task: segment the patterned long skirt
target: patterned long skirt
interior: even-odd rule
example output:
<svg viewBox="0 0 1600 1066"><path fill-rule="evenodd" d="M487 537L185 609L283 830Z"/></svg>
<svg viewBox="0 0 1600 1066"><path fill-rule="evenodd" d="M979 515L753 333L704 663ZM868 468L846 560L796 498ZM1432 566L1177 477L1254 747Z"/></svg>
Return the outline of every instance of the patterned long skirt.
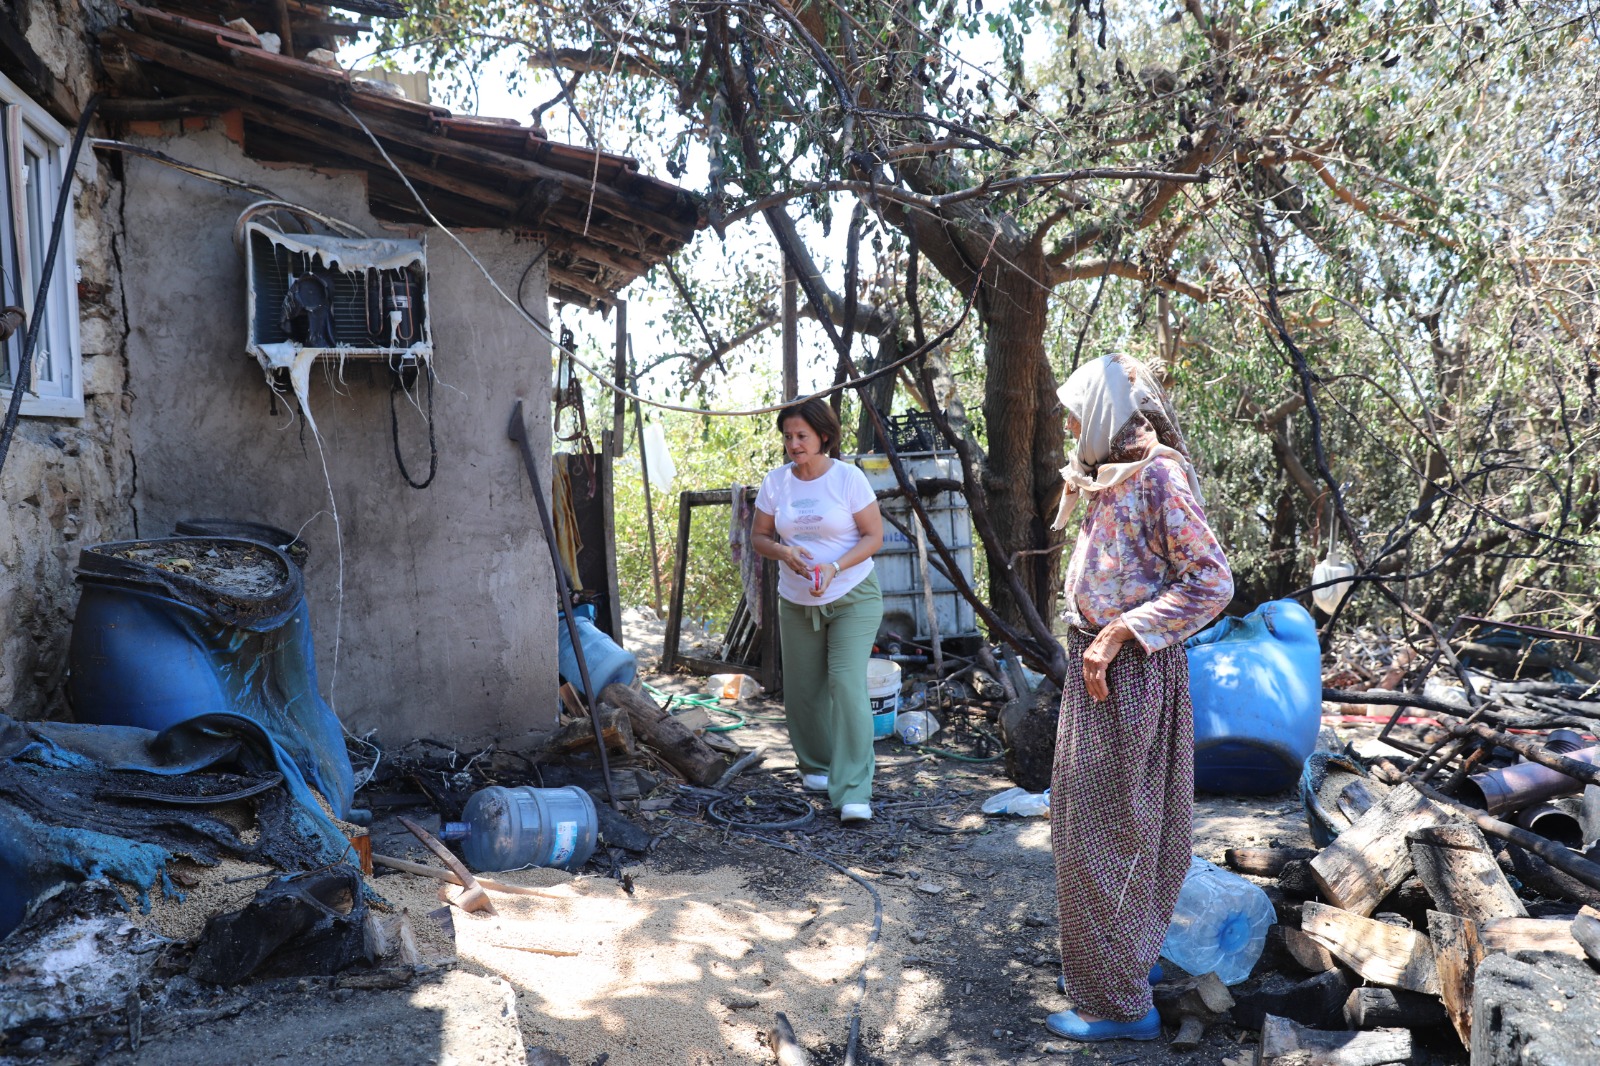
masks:
<svg viewBox="0 0 1600 1066"><path fill-rule="evenodd" d="M1092 701L1083 685L1082 656L1091 641L1074 629L1068 640L1068 668L1052 775L1051 822L1063 970L1067 996L1076 1010L1118 1021L1138 1020L1152 1008L1148 971L1155 962L1190 862L1193 796L1193 718L1185 650L1177 644L1147 656L1135 641L1125 644L1108 669L1109 700Z"/></svg>

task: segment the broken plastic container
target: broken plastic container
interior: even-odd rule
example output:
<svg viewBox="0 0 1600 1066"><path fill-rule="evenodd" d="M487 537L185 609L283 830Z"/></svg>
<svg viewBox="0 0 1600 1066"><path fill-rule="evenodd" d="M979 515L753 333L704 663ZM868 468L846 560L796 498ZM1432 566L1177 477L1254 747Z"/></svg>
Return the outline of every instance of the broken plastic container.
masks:
<svg viewBox="0 0 1600 1066"><path fill-rule="evenodd" d="M1259 887L1194 855L1159 955L1196 976L1213 971L1228 986L1245 980L1262 954L1269 928L1276 920L1275 910L1265 892Z"/></svg>
<svg viewBox="0 0 1600 1066"><path fill-rule="evenodd" d="M1228 617L1186 641L1194 719L1195 787L1208 793L1262 795L1285 791L1297 783L1304 763L1315 747L1321 723L1321 654L1314 622L1307 610L1292 600L1268 601L1242 618Z"/></svg>
<svg viewBox="0 0 1600 1066"><path fill-rule="evenodd" d="M355 785L340 723L319 693L311 622L300 568L285 552L261 542L217 536L162 538L91 545L81 550L77 572L81 595L71 636L69 687L75 717L81 723L132 726L159 731L209 714L233 714L255 720L341 818L349 815Z"/></svg>

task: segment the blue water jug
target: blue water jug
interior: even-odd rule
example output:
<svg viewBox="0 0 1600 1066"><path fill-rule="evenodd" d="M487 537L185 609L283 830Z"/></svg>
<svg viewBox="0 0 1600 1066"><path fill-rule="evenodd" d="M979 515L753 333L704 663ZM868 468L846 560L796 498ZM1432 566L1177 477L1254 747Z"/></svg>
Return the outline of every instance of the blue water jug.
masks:
<svg viewBox="0 0 1600 1066"><path fill-rule="evenodd" d="M638 664L634 655L618 645L593 623L594 605L574 605L574 620L585 657L585 661L590 678L597 692L613 682L627 684L635 678ZM566 622L558 610L558 666L561 677L581 693L585 691Z"/></svg>
<svg viewBox="0 0 1600 1066"><path fill-rule="evenodd" d="M598 815L592 799L582 788L572 785L556 788L490 786L472 795L463 810L464 821L447 823L441 828L440 838L462 840L462 852L472 869L483 872L521 869L530 865L575 870L580 869L596 849L598 838Z"/></svg>
<svg viewBox="0 0 1600 1066"><path fill-rule="evenodd" d="M1212 793L1266 795L1283 791L1296 784L1304 762L1314 749L1320 726L1321 694L1321 654L1311 614L1293 600L1270 601L1242 618L1226 618L1186 641L1194 715L1195 783L1198 790Z"/></svg>
<svg viewBox="0 0 1600 1066"><path fill-rule="evenodd" d="M1263 952L1269 927L1276 921L1276 912L1263 889L1194 855L1159 955L1197 976L1213 971L1227 986L1245 981Z"/></svg>

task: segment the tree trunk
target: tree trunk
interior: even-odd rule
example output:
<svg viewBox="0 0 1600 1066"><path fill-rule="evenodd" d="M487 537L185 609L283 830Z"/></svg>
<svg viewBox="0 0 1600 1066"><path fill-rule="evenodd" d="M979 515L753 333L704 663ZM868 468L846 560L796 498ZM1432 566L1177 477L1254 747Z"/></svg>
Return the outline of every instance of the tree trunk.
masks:
<svg viewBox="0 0 1600 1066"><path fill-rule="evenodd" d="M986 329L985 357L987 368L984 405L988 442L984 488L998 543L985 545L991 575L1002 574L1016 556L1015 567L1043 619L1053 619L1061 570L1060 552L1041 551L1061 542L1063 534L1049 530L1061 484L1060 468L1064 463L1064 424L1054 394L1057 383L1048 361L1044 340L1048 304L1047 267L1040 252L1023 248L1007 248L1006 261L987 270L979 307ZM1023 615L1003 581L990 579L994 609L1006 620L1024 629Z"/></svg>

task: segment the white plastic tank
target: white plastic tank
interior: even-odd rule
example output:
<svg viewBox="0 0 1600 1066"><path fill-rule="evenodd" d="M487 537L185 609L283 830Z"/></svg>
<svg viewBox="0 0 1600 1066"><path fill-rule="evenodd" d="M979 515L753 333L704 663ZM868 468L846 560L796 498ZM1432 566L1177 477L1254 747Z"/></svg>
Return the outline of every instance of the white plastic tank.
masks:
<svg viewBox="0 0 1600 1066"><path fill-rule="evenodd" d="M884 524L884 546L873 559L884 600L884 619L880 632L894 632L918 642L931 641L932 633L927 622L915 533L916 514L904 497L880 500L880 509L914 534L909 538L886 520ZM973 533L968 507L962 492L948 491L923 499L934 531L950 549L969 585L973 574ZM939 557L929 542L930 577L934 594L936 619L942 640L980 636L973 607L938 570ZM961 479L960 461L952 454L914 453L900 456L911 479ZM874 491L899 488L887 455L871 454L843 457L862 469Z"/></svg>

